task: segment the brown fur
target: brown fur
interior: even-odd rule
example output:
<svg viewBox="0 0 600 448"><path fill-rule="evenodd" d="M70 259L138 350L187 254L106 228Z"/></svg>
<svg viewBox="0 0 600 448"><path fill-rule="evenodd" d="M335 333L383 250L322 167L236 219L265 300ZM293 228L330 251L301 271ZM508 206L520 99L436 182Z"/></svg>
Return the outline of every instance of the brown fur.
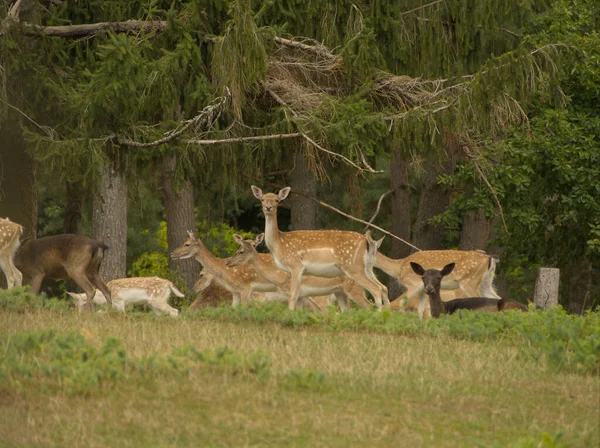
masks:
<svg viewBox="0 0 600 448"><path fill-rule="evenodd" d="M56 279L65 279L70 278L86 292L88 308L93 308L93 299L96 288L102 291L110 305L111 297L109 289L99 274L99 270L103 259L104 253L108 248L101 239L94 239L81 235L64 234L24 241L15 256L15 264L23 275L23 284L31 286L32 293L39 294L43 278Z"/></svg>

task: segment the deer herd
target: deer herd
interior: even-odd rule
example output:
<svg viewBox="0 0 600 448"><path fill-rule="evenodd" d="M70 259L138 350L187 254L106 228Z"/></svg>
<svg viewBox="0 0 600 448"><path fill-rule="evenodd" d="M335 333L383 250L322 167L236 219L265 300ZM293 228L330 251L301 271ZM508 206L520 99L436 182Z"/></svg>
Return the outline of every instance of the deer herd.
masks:
<svg viewBox="0 0 600 448"><path fill-rule="evenodd" d="M442 314L451 314L460 309L496 312L511 309L527 311L527 307L515 301L503 299L492 288L497 260L481 251L438 250L417 252L403 259L390 259L378 251L381 241L373 239L369 231L365 234L338 230L303 230L283 232L278 228L277 213L278 205L288 197L291 188L285 187L277 193L263 193L260 188L252 186L252 192L260 202L265 218L265 232L252 240L244 240L239 234L234 237L240 248L231 258L216 258L193 232L171 255L171 259L195 258L204 268L194 290L202 291L214 286L231 295L233 307L253 301L287 301L289 308L306 307L312 310L323 310L329 305L337 305L343 311L349 310L351 302L360 309L373 306L364 291L370 292L378 311L385 307L398 311L416 311L421 318L437 318ZM7 279L8 287L30 285L32 293L39 294L43 278L60 279L71 278L84 292L79 294L69 293L78 309L93 309L95 304L109 304L123 313L127 304L145 303L156 313L178 316L179 311L168 304L169 295L184 296L169 280L153 277L115 279L106 284L98 273L107 247L102 240L78 235L64 234L19 242L24 230L19 224L0 218L0 266ZM390 303L387 288L375 277L374 268L378 268L401 283L407 290L399 299ZM256 248L264 241L270 254L259 253Z"/></svg>

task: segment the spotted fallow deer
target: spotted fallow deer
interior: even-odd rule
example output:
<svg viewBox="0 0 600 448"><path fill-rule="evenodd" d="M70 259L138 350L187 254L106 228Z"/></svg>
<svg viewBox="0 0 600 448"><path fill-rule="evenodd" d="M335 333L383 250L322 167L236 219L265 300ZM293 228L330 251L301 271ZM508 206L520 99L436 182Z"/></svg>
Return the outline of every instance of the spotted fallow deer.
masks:
<svg viewBox="0 0 600 448"><path fill-rule="evenodd" d="M168 300L172 294L178 297L184 297L184 294L169 280L157 277L135 277L131 278L124 278L112 280L107 284L112 294L112 306L123 313L127 304L136 305L140 305L144 304L148 306L157 314L168 314L174 317L178 316L179 311L168 304ZM76 300L75 305L81 310L85 304L86 298L85 294L67 293ZM100 290L96 290L94 298L94 304L101 305L107 303L105 296Z"/></svg>
<svg viewBox="0 0 600 448"><path fill-rule="evenodd" d="M23 232L23 228L19 224L12 222L7 218L6 219L0 218L0 267L4 273L7 279L7 284L8 288L22 285L22 273L14 266L14 256L20 245L20 238Z"/></svg>
<svg viewBox="0 0 600 448"><path fill-rule="evenodd" d="M333 294L342 311L349 310L348 299L352 300L358 307L367 308L372 305L366 298L362 287L349 278L345 277L322 278L313 276L304 276L300 286L299 299L307 299L317 308L322 308L313 297ZM255 247L262 243L265 234L259 234L254 241L245 240L239 235L234 235L235 241L241 246L237 253L225 264L229 267L247 264L253 268L262 278L276 286L276 292L286 300L289 295L290 287L290 274L277 268L274 264L264 263ZM332 305L335 300L329 301Z"/></svg>
<svg viewBox="0 0 600 448"><path fill-rule="evenodd" d="M241 303L246 304L249 302L252 291L272 291L275 289L273 285L260 277L251 267L245 265L229 268L225 265L229 258L221 259L213 256L196 235L189 231L188 232L189 237L185 240L183 244L172 252L171 257L173 259L195 258L214 279L219 284L230 292L233 296L232 306L237 307ZM265 263L273 263L273 257L269 254L260 254L260 256Z"/></svg>
<svg viewBox="0 0 600 448"><path fill-rule="evenodd" d="M281 190L277 194L269 193L264 194L260 188L251 186L254 196L261 201L262 209L266 219L265 234L265 241L278 268L290 273L290 294L288 305L291 310L295 308L298 298L303 275L311 275L319 277L335 277L345 275L373 294L378 310L382 309L382 300L388 307L387 288L375 278L369 260L368 244L365 235L350 231L330 230L306 230L282 232L278 229L277 210L279 203L287 197L291 189L287 187Z"/></svg>
<svg viewBox="0 0 600 448"><path fill-rule="evenodd" d="M410 263L415 262L436 269L441 269L450 262L455 262L455 268L441 284L441 289L450 291L442 291L442 300L448 300L461 297L472 297L479 296L500 299L493 287L496 263L494 258L480 251L438 250L440 251L420 251L402 259L391 259L378 252L376 256L375 266L401 282L408 289L401 298L393 302L391 308L395 310L403 309L411 310L416 308L421 318L431 311L425 294L421 277L415 274Z"/></svg>

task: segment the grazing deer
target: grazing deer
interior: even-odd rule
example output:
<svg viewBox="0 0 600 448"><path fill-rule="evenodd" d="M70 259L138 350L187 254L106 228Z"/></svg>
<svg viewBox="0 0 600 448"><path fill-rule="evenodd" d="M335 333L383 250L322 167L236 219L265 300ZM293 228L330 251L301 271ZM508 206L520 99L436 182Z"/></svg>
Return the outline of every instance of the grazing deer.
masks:
<svg viewBox="0 0 600 448"><path fill-rule="evenodd" d="M318 296L334 294L340 307L344 311L349 309L348 298L362 308L370 307L371 303L366 299L363 288L347 277L322 278L311 276L304 276L300 288L298 298L309 298L309 302L319 309L323 309L322 299L314 299L313 296ZM225 265L229 267L247 264L255 270L259 276L275 286L275 290L287 300L290 289L290 277L288 273L277 268L271 263L265 263L256 251L256 247L263 242L264 234L258 235L255 241L249 240L244 240L241 236L236 234L233 239L241 246L236 253ZM327 301L333 305L334 300Z"/></svg>
<svg viewBox="0 0 600 448"><path fill-rule="evenodd" d="M429 269L425 270L421 265L415 262L409 263L415 274L421 277L424 287L425 292L429 297L431 313L431 317L437 318L442 314L452 314L461 309L477 311L484 311L492 313L510 309L518 309L522 311L527 311L527 308L517 302L511 300L482 297L471 297L452 300L445 302L442 301L440 293L442 278L450 274L455 267L455 263L448 263L442 270L434 269Z"/></svg>
<svg viewBox="0 0 600 448"><path fill-rule="evenodd" d="M251 186L254 196L261 201L262 209L266 219L265 232L265 241L278 268L290 273L290 294L288 305L291 310L295 308L300 291L303 275L332 278L344 275L350 278L372 294L378 309L382 309L382 300L388 307L387 288L376 279L370 266L368 244L365 236L356 232L335 230L306 230L282 232L278 229L277 210L279 203L287 197L291 189L287 186L276 194L270 193L264 194L260 188Z"/></svg>
<svg viewBox="0 0 600 448"><path fill-rule="evenodd" d="M103 259L104 253L108 248L101 239L93 239L85 236L70 234L61 234L63 235L50 236L34 240L28 240L24 241L14 257L15 266L23 273L23 284L31 286L32 293L39 294L43 278L58 279L64 279L71 278L77 285L83 289L87 297L87 305L89 309L94 309L93 299L96 288L101 290L109 304L111 303L111 295L107 286L100 276L99 271Z"/></svg>
<svg viewBox="0 0 600 448"><path fill-rule="evenodd" d="M200 277L194 286L193 290L198 294L196 298L189 308L195 310L201 310L208 307L216 307L223 303L232 304L232 294L218 283L212 274L204 271L200 273ZM265 294L256 290L250 297L251 301L262 302L265 300Z"/></svg>
<svg viewBox="0 0 600 448"><path fill-rule="evenodd" d="M184 295L171 281L157 277L137 277L135 278L128 278L116 279L109 282L108 286L112 294L112 306L121 312L125 312L125 308L127 304L137 305L146 304L157 314L169 314L174 317L178 316L179 311L168 304L168 300L172 294L178 297L184 297ZM75 299L77 307L81 310L85 304L86 296L84 293L79 294L68 292L69 295ZM102 291L96 290L94 298L94 303L100 305L108 303Z"/></svg>
<svg viewBox="0 0 600 448"><path fill-rule="evenodd" d="M227 259L220 259L212 255L200 240L190 231L188 231L189 236L182 245L173 251L171 255L171 259L178 259L195 258L216 281L233 295L233 300L232 304L235 308L241 303L248 304L252 291L271 291L275 290L274 285L259 277L251 267L245 265L230 268L226 267ZM268 254L260 254L260 256L265 263L273 263L272 255Z"/></svg>
<svg viewBox="0 0 600 448"><path fill-rule="evenodd" d="M421 277L415 274L411 266L413 262L439 269L451 262L456 263L451 275L441 283L441 289L450 291L442 291L443 298L458 297L470 297L479 296L500 299L493 287L493 281L495 274L496 262L494 258L480 251L437 250L439 251L420 251L402 259L391 259L378 252L376 256L375 266L401 282L407 289L402 298L393 302L391 308L396 310L401 309L417 309L421 318L430 310L426 300Z"/></svg>
<svg viewBox="0 0 600 448"><path fill-rule="evenodd" d="M0 267L4 273L7 279L7 287L10 288L22 285L22 273L14 266L14 257L16 252L20 245L20 238L23 232L23 228L18 224L10 221L8 218L4 219L0 218Z"/></svg>

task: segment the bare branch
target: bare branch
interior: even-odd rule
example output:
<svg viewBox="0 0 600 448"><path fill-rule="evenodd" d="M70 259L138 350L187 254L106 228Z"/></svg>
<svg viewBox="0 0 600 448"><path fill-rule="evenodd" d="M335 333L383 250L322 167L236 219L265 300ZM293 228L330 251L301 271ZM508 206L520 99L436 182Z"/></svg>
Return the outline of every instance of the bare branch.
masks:
<svg viewBox="0 0 600 448"><path fill-rule="evenodd" d="M143 148L152 147L169 142L181 136L182 134L193 126L197 127L202 124L206 124L210 128L214 122L217 120L231 96L229 89L226 89L224 96L218 97L210 104L202 110L202 112L195 117L189 120L182 121L175 130L167 132L163 138L147 143L142 143L120 137L117 140L119 144L132 147Z"/></svg>
<svg viewBox="0 0 600 448"><path fill-rule="evenodd" d="M209 140L205 140L193 139L187 140L184 142L190 144L203 145L213 145L217 144L238 143L245 143L258 141L271 140L293 138L303 137L301 133L290 133L288 134L279 134L258 136L242 137L222 139Z"/></svg>
<svg viewBox="0 0 600 448"><path fill-rule="evenodd" d="M35 36L41 34L54 37L83 37L93 35L99 32L111 30L118 33L129 33L136 32L141 30L150 31L154 30L159 32L164 31L167 27L167 21L151 21L130 20L122 22L106 22L87 24L60 26L49 26L45 27L29 24L23 24L23 31L25 35Z"/></svg>
<svg viewBox="0 0 600 448"><path fill-rule="evenodd" d="M372 223L378 214L379 213L382 202L383 199L388 195L394 192L396 190L388 190L382 194L378 200L376 210L375 212L368 222L370 224ZM364 228L363 232L367 230L369 226L368 225Z"/></svg>
<svg viewBox="0 0 600 448"><path fill-rule="evenodd" d="M278 44L299 49L304 51L308 51L316 54L327 59L336 60L341 58L341 56L333 54L328 48L323 45L307 45L303 43L296 41L275 36L273 40Z"/></svg>
<svg viewBox="0 0 600 448"><path fill-rule="evenodd" d="M498 198L494 189L481 169L473 154L467 146L462 146L465 153L471 160L476 170L481 178L489 188L494 198L499 210L500 215L506 234L510 236L505 220L502 206Z"/></svg>
<svg viewBox="0 0 600 448"><path fill-rule="evenodd" d="M342 159L343 161L361 171L365 171L366 168L362 168L356 164L346 157L338 153L329 150L323 147L316 142L300 129L298 125L294 121L294 124L303 138L307 140L313 146L321 151L326 153L334 157ZM278 103L285 108L291 112L295 118L299 115L291 108L274 92L270 89L268 87L264 86L266 92ZM369 167L366 170L373 173L377 173L377 171L373 170L368 164L365 166Z"/></svg>

